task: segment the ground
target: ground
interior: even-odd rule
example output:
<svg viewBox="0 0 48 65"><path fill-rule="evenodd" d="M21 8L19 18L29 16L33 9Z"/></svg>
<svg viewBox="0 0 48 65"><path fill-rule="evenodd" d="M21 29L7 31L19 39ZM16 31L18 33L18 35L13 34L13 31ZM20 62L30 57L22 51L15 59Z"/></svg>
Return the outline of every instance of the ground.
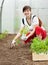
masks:
<svg viewBox="0 0 48 65"><path fill-rule="evenodd" d="M32 55L30 51L30 45L29 44L25 45L19 45L12 49L10 49L10 44L15 35L8 35L5 39L1 40L0 41L0 65L48 65L48 61L42 61L38 62L40 61L36 62L33 62L32 59Z"/></svg>

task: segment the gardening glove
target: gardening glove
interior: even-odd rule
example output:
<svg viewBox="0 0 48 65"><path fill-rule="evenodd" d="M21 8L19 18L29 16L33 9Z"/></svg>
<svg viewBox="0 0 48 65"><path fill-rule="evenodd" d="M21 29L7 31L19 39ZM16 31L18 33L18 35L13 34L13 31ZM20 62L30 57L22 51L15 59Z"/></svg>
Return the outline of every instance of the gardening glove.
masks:
<svg viewBox="0 0 48 65"><path fill-rule="evenodd" d="M10 49L13 49L11 48L15 47L15 42L17 41L13 40L10 45Z"/></svg>
<svg viewBox="0 0 48 65"><path fill-rule="evenodd" d="M27 41L27 36L24 35L20 38L25 41L26 39Z"/></svg>
<svg viewBox="0 0 48 65"><path fill-rule="evenodd" d="M13 44L17 41L13 40L12 43Z"/></svg>

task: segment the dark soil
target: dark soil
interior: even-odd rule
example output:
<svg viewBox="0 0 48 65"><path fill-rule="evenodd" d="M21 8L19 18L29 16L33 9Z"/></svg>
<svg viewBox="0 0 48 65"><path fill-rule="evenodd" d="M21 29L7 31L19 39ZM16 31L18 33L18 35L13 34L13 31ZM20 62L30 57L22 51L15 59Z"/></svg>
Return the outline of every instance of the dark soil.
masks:
<svg viewBox="0 0 48 65"><path fill-rule="evenodd" d="M1 40L0 41L0 65L48 65L48 61L42 61L38 62L40 61L36 62L33 62L32 59L32 55L29 48L30 48L30 44L24 45L21 43L20 45L16 46L14 47L16 48L10 49L10 44L15 35L8 35L5 39Z"/></svg>

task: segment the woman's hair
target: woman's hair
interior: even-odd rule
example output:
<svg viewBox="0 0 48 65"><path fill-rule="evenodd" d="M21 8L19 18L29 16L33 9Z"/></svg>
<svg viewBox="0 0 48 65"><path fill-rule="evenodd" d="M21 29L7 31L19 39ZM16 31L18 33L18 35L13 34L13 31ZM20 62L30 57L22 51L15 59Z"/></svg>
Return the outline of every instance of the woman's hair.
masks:
<svg viewBox="0 0 48 65"><path fill-rule="evenodd" d="M31 7L29 6L24 6L23 8L23 12L28 9L31 11Z"/></svg>
<svg viewBox="0 0 48 65"><path fill-rule="evenodd" d="M39 25L41 28L42 24L42 20L41 22L40 18L38 18L39 22Z"/></svg>

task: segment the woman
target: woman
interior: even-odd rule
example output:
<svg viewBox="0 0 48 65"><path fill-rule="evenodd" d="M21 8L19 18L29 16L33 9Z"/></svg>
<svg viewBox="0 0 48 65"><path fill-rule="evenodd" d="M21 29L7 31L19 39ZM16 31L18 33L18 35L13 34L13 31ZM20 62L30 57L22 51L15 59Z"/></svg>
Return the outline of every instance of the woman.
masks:
<svg viewBox="0 0 48 65"><path fill-rule="evenodd" d="M22 20L21 23L21 28L19 32L15 37L12 42L11 44L11 48L15 46L14 42L15 44L16 41L15 40L19 38L19 37L23 35L20 33L20 31L22 31L26 25L27 26L29 27L29 31L26 35L26 36L22 38L26 44L28 42L36 36L37 36L41 39L44 39L46 37L46 33L45 29L41 26L42 24L42 22L40 26L39 27L39 23L40 25L38 17L34 15L32 15L31 8L30 6L24 6L23 8L23 12L25 16Z"/></svg>

